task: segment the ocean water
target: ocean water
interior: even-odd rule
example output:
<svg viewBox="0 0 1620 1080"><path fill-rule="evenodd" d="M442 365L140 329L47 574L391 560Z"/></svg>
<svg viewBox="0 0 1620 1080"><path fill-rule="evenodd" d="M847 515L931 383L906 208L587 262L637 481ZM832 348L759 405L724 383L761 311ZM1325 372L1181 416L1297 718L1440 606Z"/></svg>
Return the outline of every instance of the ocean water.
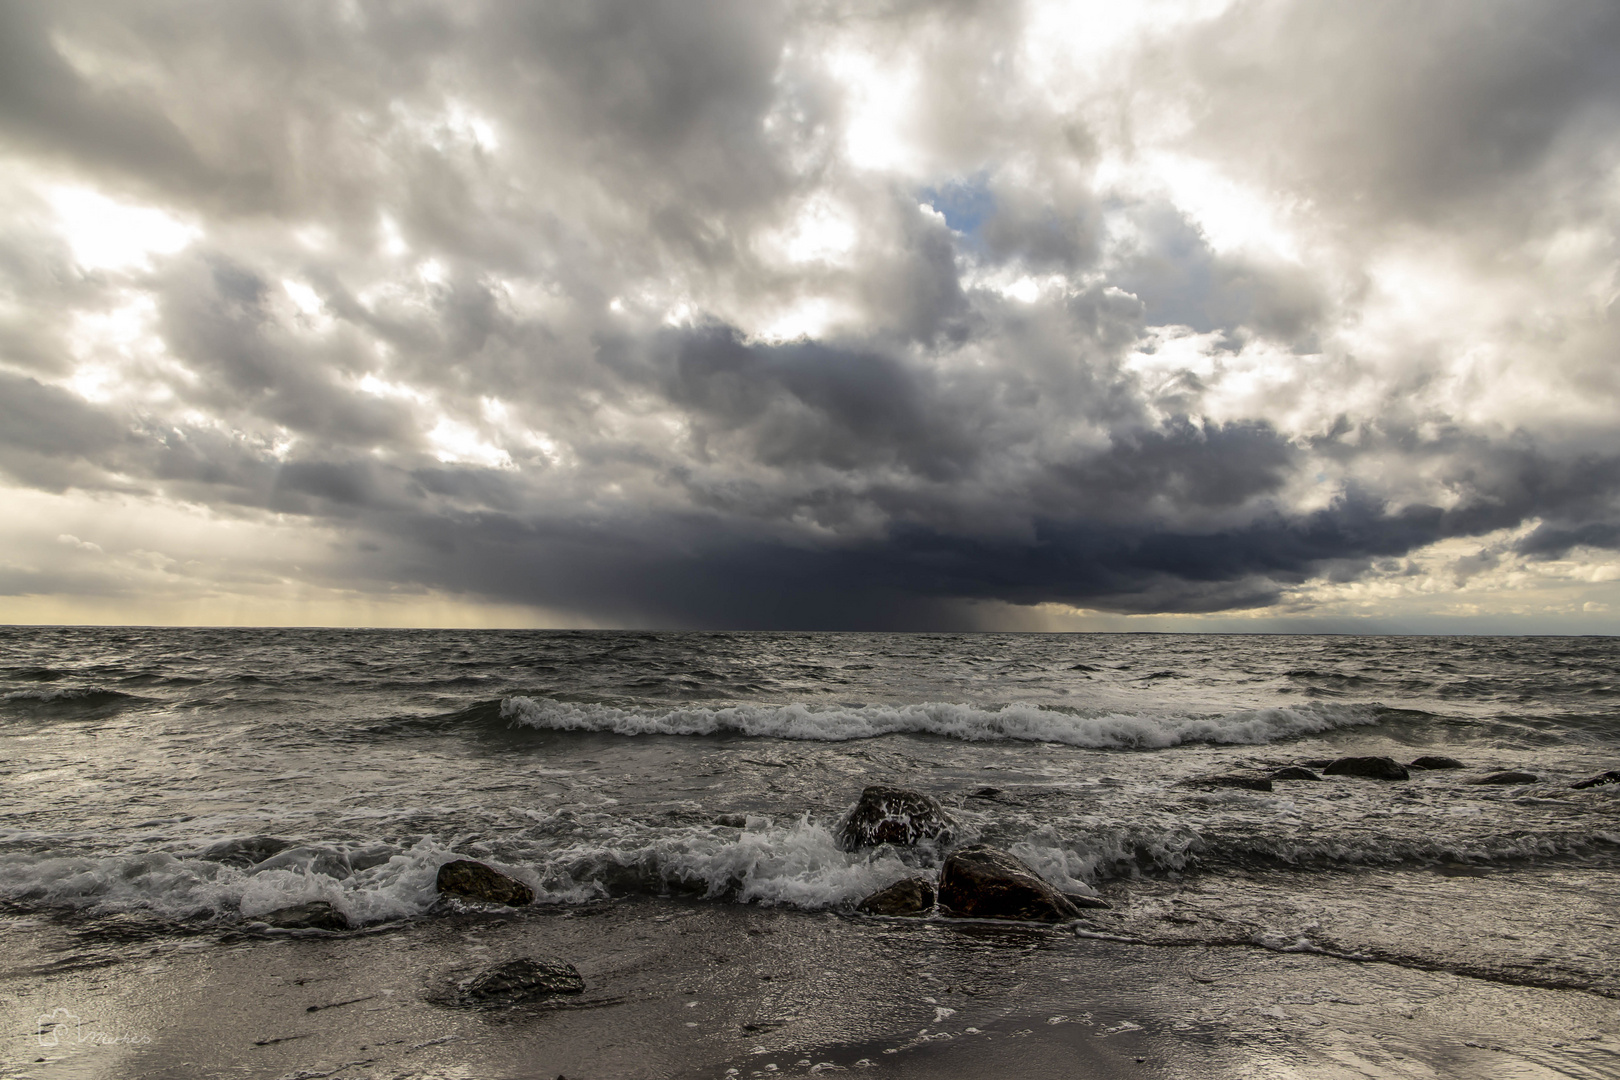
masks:
<svg viewBox="0 0 1620 1080"><path fill-rule="evenodd" d="M938 864L944 853L930 845L843 853L832 832L866 783L896 783L937 795L961 823L959 839L1005 846L1061 888L1099 894L1113 904L1072 927L1078 935L1162 945L1209 943L1375 959L1502 980L1620 995L1620 784L1573 790L1571 783L1620 766L1620 643L1612 639L1086 635L977 635L0 628L0 898L10 910L86 922L133 915L188 931L249 927L266 911L311 899L328 900L368 929L436 917L436 867L455 856L481 859L533 885L542 909L651 895L810 913L845 912L871 891ZM1201 787L1184 781L1349 755L1450 755L1467 766L1392 783L1346 777L1276 783L1273 792ZM1503 768L1531 772L1535 782L1483 786L1469 781Z"/></svg>

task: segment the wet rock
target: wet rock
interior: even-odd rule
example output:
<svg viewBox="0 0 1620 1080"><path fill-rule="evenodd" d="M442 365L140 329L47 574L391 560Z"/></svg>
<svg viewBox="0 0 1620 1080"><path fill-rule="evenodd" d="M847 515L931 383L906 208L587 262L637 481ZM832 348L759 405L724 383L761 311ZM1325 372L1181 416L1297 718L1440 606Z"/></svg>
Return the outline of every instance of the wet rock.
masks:
<svg viewBox="0 0 1620 1080"><path fill-rule="evenodd" d="M1583 789L1612 784L1620 783L1620 770L1611 770L1596 776L1576 782L1570 786L1575 789Z"/></svg>
<svg viewBox="0 0 1620 1080"><path fill-rule="evenodd" d="M534 894L529 886L476 861L468 860L457 860L440 865L436 881L437 892L449 893L488 903L522 906L533 902Z"/></svg>
<svg viewBox="0 0 1620 1080"><path fill-rule="evenodd" d="M312 846L302 846L289 848L252 866L249 871L256 874L272 870L290 870L295 872L320 874L340 880L352 876L352 867L343 853L329 848Z"/></svg>
<svg viewBox="0 0 1620 1080"><path fill-rule="evenodd" d="M1111 909L1111 904L1099 897L1077 892L1064 891L1059 894L1078 909Z"/></svg>
<svg viewBox="0 0 1620 1080"><path fill-rule="evenodd" d="M554 996L578 994L585 990L585 982L573 966L561 960L518 958L486 969L457 983L457 991L462 1000L470 1004L491 1005L512 1005Z"/></svg>
<svg viewBox="0 0 1620 1080"><path fill-rule="evenodd" d="M1275 770L1270 774L1272 780L1303 781L1322 781L1322 776L1308 768L1297 766L1290 766Z"/></svg>
<svg viewBox="0 0 1620 1080"><path fill-rule="evenodd" d="M926 877L914 877L899 881L866 897L857 906L858 911L868 914L894 916L910 916L925 915L934 908L937 897L936 881Z"/></svg>
<svg viewBox="0 0 1620 1080"><path fill-rule="evenodd" d="M1323 769L1324 775L1335 775L1356 776L1384 780L1409 780L1409 773L1405 767L1387 756L1359 756L1357 757L1344 757L1334 760Z"/></svg>
<svg viewBox="0 0 1620 1080"><path fill-rule="evenodd" d="M1183 786L1240 788L1250 790L1269 792L1273 790L1272 779L1265 777L1234 775L1217 775L1189 779L1181 782Z"/></svg>
<svg viewBox="0 0 1620 1080"><path fill-rule="evenodd" d="M912 790L875 785L864 789L858 802L840 824L837 834L840 846L847 851L883 844L910 845L924 839L937 838L948 843L955 822L933 797Z"/></svg>
<svg viewBox="0 0 1620 1080"><path fill-rule="evenodd" d="M346 931L352 928L350 920L330 903L323 901L312 901L305 903L283 908L258 916L258 920L280 929L299 930L310 929L330 931Z"/></svg>
<svg viewBox="0 0 1620 1080"><path fill-rule="evenodd" d="M1537 782L1538 778L1535 774L1521 771L1507 770L1472 779L1467 783L1486 785L1505 785L1528 784Z"/></svg>
<svg viewBox="0 0 1620 1080"><path fill-rule="evenodd" d="M723 813L715 816L712 821L713 825L741 829L746 827L747 821L746 815L735 813Z"/></svg>
<svg viewBox="0 0 1620 1080"><path fill-rule="evenodd" d="M199 856L203 859L245 869L261 862L291 846L291 842L277 837L260 835L250 837L229 839L218 842L205 849Z"/></svg>
<svg viewBox="0 0 1620 1080"><path fill-rule="evenodd" d="M983 845L975 845L956 850L946 859L939 878L938 901L943 913L952 917L1054 922L1076 918L1079 913L1075 905L1010 853Z"/></svg>
<svg viewBox="0 0 1620 1080"><path fill-rule="evenodd" d="M1463 763L1451 757L1435 755L1421 756L1410 763L1410 767L1428 770L1460 769L1466 767Z"/></svg>

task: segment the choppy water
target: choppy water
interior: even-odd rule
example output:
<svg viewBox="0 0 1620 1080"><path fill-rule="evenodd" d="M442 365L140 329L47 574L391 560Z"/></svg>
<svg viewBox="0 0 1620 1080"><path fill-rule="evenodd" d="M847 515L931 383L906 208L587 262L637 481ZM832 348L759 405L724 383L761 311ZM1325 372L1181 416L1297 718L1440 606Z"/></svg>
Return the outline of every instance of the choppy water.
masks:
<svg viewBox="0 0 1620 1080"><path fill-rule="evenodd" d="M940 857L933 849L839 852L829 831L866 783L897 782L939 795L964 824L964 838L1007 846L1060 886L1099 890L1117 905L1081 930L1151 941L1250 941L1271 947L1383 956L1552 984L1620 991L1615 875L1620 866L1620 785L1572 791L1570 782L1620 766L1620 643L1612 639L312 631L0 628L0 900L89 918L134 911L195 924L231 925L289 903L326 898L364 924L428 916L436 867L455 853L486 860L533 884L542 904L675 891L718 901L838 909ZM1355 779L1278 783L1273 793L1186 787L1189 778L1350 754L1455 756L1470 767L1391 784ZM1480 787L1467 780L1508 767L1537 774L1534 784Z"/></svg>

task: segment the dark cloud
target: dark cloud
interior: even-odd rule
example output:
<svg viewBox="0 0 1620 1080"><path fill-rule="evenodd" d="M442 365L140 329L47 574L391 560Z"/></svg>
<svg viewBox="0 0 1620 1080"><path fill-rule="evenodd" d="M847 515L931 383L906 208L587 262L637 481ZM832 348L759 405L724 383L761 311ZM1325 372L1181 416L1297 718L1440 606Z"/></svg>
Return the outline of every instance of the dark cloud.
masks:
<svg viewBox="0 0 1620 1080"><path fill-rule="evenodd" d="M1309 585L1414 576L1406 561L1439 541L1496 536L1448 565L1458 589L1507 565L1617 545L1620 461L1612 452L1616 137L1620 129L1620 16L1611 4L1235 2L1215 17L1147 25L1106 55L1042 61L1028 28L1041 5L682 2L218 4L0 5L0 278L0 470L17 486L135 498L246 522L291 521L343 540L288 575L376 595L423 589L541 606L602 622L751 627L978 627L1009 605L1059 604L1127 613L1206 613L1290 603ZM81 223L51 200L65 183L193 225L194 241L96 262ZM10 587L118 590L115 579L10 568Z"/></svg>

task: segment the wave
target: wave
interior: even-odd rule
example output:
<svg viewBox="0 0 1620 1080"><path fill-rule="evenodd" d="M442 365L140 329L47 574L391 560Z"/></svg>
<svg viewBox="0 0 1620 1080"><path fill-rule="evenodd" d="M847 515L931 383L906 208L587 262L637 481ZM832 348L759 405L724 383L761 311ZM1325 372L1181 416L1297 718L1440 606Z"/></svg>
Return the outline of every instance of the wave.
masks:
<svg viewBox="0 0 1620 1080"><path fill-rule="evenodd" d="M575 905L631 895L671 895L808 910L846 909L866 896L903 878L936 870L946 852L930 845L845 852L836 843L833 820L804 816L778 823L757 814L740 827L718 825L658 826L600 815L535 812L532 839L494 851L426 838L408 845L373 842L298 844L260 836L221 841L190 852L159 851L101 856L0 855L0 898L14 904L71 911L89 916L141 912L176 921L235 923L307 901L326 900L358 926L426 916L443 902L434 887L438 866L453 859L475 857L530 885L540 905ZM1563 858L1596 858L1597 865L1612 866L1620 838L1612 832L1575 830L1527 836L1299 838L1223 835L1182 825L1040 828L1017 837L988 835L964 820L961 841L991 840L1020 858L1046 880L1066 891L1092 893L1108 882L1235 870L1338 871L1463 863L1475 868Z"/></svg>
<svg viewBox="0 0 1620 1080"><path fill-rule="evenodd" d="M10 691L0 696L0 703L14 711L51 713L67 711L103 712L139 703L144 700L138 696L101 687L58 687L52 686Z"/></svg>
<svg viewBox="0 0 1620 1080"><path fill-rule="evenodd" d="M1158 715L1116 712L1089 716L1026 703L987 708L942 702L892 706L737 705L724 707L630 708L513 696L502 699L498 715L512 725L545 730L599 732L623 735L727 735L838 742L897 734L928 734L969 741L1016 741L1060 743L1080 747L1116 749L1158 749L1193 743L1257 745L1311 735L1351 726L1377 724L1392 713L1378 705L1308 704L1236 711L1213 715Z"/></svg>

